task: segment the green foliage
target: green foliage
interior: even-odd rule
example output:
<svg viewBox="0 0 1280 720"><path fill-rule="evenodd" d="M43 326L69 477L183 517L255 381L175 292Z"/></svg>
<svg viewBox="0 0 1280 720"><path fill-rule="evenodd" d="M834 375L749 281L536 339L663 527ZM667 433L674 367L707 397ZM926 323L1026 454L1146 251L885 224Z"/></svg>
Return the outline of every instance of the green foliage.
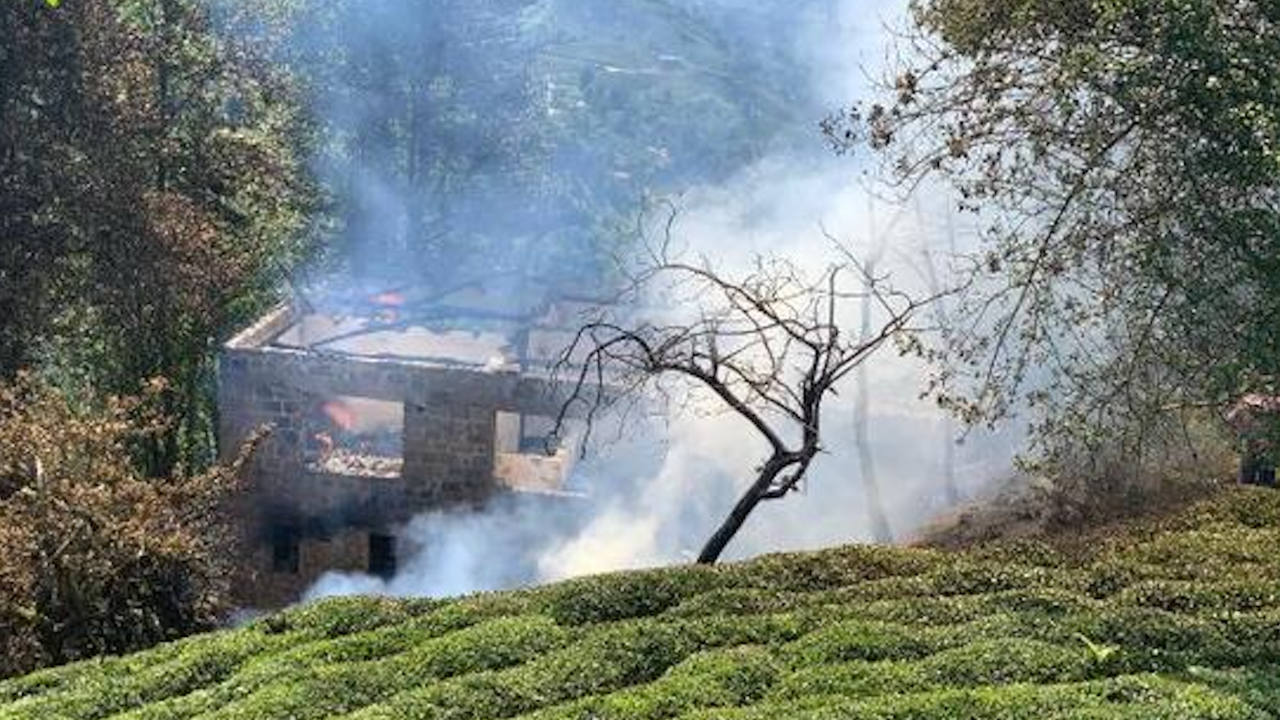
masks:
<svg viewBox="0 0 1280 720"><path fill-rule="evenodd" d="M547 588L542 593L547 610L560 623L570 625L604 622L652 616L669 609L685 599L700 595L715 585L714 570L705 566L665 571L618 574L574 580Z"/></svg>
<svg viewBox="0 0 1280 720"><path fill-rule="evenodd" d="M913 186L929 174L954 187L962 208L976 213L983 228L982 262L965 271L953 316L981 318L955 326L935 352L939 397L972 420L1001 415L1026 402L1037 412L1038 457L1060 475L1086 475L1092 482L1124 483L1153 466L1170 474L1203 460L1189 442L1203 428L1222 429L1220 410L1249 394L1275 395L1280 387L1280 347L1275 330L1280 303L1280 213L1272 200L1280 180L1280 24L1272 0L922 0L914 4L907 58L891 80L896 93L887 103L830 125L836 146L846 150L867 141L882 153L892 179Z"/></svg>
<svg viewBox="0 0 1280 720"><path fill-rule="evenodd" d="M857 619L845 621L814 631L786 647L788 654L794 658L793 662L802 666L840 663L851 660L914 659L928 655L934 648L925 633L911 627Z"/></svg>
<svg viewBox="0 0 1280 720"><path fill-rule="evenodd" d="M163 376L169 383L161 401L171 424L139 444L137 458L148 473L164 477L180 466L197 471L213 461L213 354L219 342L277 299L279 285L304 253L314 196L306 174L308 130L289 79L267 60L264 47L215 34L207 3L191 0L113 0L65 4L54 13L38 3L4 2L0 12L0 160L0 379L31 367L66 391L93 403L113 394L131 394L146 380Z"/></svg>
<svg viewBox="0 0 1280 720"><path fill-rule="evenodd" d="M587 290L607 269L647 195L672 193L731 174L756 158L783 133L798 101L795 67L783 56L755 52L752 44L734 43L722 24L669 0L620 0L599 6L566 0L436 0L426 5L380 0L326 0L255 2L285 16L285 60L306 85L319 131L318 166L335 202L334 255L345 271L381 282L458 282L458 278L498 272L563 279Z"/></svg>
<svg viewBox="0 0 1280 720"><path fill-rule="evenodd" d="M1280 493L1235 490L1170 520L1135 526L1122 535L1085 543L1044 544L1021 565L1012 543L957 553L849 548L807 555L778 556L721 568L681 568L583 579L544 588L439 601L337 600L302 607L232 630L173 643L139 655L83 662L0 682L0 718L174 720L181 718L282 718L612 720L825 718L1010 720L1071 717L1098 720L1258 720L1275 716L1280 675L1280 614L1264 592L1280 585L1280 565L1250 543L1265 542L1274 529L1258 519L1280 517ZM1089 592L1119 577L1136 578L1105 594ZM1204 570L1198 584L1182 580Z"/></svg>

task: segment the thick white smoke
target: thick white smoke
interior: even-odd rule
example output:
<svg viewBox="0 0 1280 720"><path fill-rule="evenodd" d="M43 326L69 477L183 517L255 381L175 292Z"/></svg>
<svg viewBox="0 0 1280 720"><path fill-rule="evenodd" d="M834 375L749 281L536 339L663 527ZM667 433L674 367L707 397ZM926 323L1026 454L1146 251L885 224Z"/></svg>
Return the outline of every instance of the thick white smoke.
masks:
<svg viewBox="0 0 1280 720"><path fill-rule="evenodd" d="M515 500L482 515L420 517L406 531L419 551L391 582L332 574L314 588L310 597L357 593L439 596L614 570L689 561L735 501L766 451L762 442L734 415L677 414L593 451L574 479L593 494L590 503L567 511L555 522ZM843 240L859 255L884 253L879 269L893 273L896 285L919 292L928 291L922 259L926 243L941 257L955 244L972 245L972 235L950 233L950 200L927 192L900 206L877 200L858 182L861 161L831 157L824 148L814 115L812 151L782 153L759 161L725 184L694 189L680 198L676 240L731 273L761 254L782 256L817 271L831 260L830 234ZM899 538L945 507L941 478L949 427L931 403L920 399L922 367L887 348L869 364L870 442L886 512ZM804 494L760 507L728 550L729 558L871 540L870 527L853 435L853 383L828 407L826 453L814 466ZM808 4L769 3L800 14L790 38L808 60L817 93L831 109L869 95L871 81L890 49L888 26L901 23L906 4L898 0L871 3L841 0ZM1010 441L977 435L956 451L958 483L968 493L1005 472L1011 454ZM703 4L753 6L745 0L701 0Z"/></svg>

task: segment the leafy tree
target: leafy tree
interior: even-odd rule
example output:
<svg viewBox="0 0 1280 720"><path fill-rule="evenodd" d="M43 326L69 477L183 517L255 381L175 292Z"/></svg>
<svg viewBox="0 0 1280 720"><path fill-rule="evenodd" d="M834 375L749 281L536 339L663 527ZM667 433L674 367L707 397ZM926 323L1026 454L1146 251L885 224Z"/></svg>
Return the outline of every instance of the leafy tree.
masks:
<svg viewBox="0 0 1280 720"><path fill-rule="evenodd" d="M239 476L239 464L200 475L157 480L139 475L131 459L131 445L166 429L154 406L164 385L152 382L142 397L111 400L99 411L76 410L66 397L28 375L20 375L13 383L0 386L0 576L0 676L93 656L126 652L216 626L228 608L230 559L235 558L233 536L224 511Z"/></svg>
<svg viewBox="0 0 1280 720"><path fill-rule="evenodd" d="M322 130L316 161L335 199L338 253L357 276L385 280L390 277L436 280L457 270L456 258L483 250L476 245L497 236L545 231L534 204L516 201L537 196L541 158L540 93L531 77L532 59L520 16L531 0L436 1L418 4L322 0L284 3L278 25L286 39L278 54L305 84L309 108Z"/></svg>
<svg viewBox="0 0 1280 720"><path fill-rule="evenodd" d="M333 194L337 257L354 275L377 282L456 282L458 277L503 273L564 280L579 289L598 277L619 241L618 223L632 218L647 191L672 191L743 166L777 133L790 99L778 99L782 61L766 65L727 41L719 26L675 3L629 0L597 6L568 0L437 0L419 3L321 0L275 3L288 42L280 57L305 80L309 102L321 130L317 166Z"/></svg>
<svg viewBox="0 0 1280 720"><path fill-rule="evenodd" d="M50 8L38 3L12 2L0 6L0 183L5 184L0 209L0 377L34 364L63 385L93 396L128 392L144 378L163 376L170 381L162 402L175 423L146 441L141 457L155 474L164 475L181 463L195 466L211 459L211 362L219 340L260 310L300 252L312 196L302 168L307 134L288 80L266 61L264 49L215 35L206 6L193 0L115 0Z"/></svg>
<svg viewBox="0 0 1280 720"><path fill-rule="evenodd" d="M1052 454L1081 440L1131 456L1181 417L1175 410L1220 409L1247 392L1275 394L1280 376L1280 49L1280 9L1271 2L1214 0L922 0L914 5L903 65L894 73L892 103L855 109L831 120L826 130L840 151L868 144L886 158L889 177L905 189L937 176L958 188L964 208L975 212L987 231L981 254L958 260L963 298L939 355L938 394L972 420L1001 416L1025 401L1039 408L1041 448Z"/></svg>

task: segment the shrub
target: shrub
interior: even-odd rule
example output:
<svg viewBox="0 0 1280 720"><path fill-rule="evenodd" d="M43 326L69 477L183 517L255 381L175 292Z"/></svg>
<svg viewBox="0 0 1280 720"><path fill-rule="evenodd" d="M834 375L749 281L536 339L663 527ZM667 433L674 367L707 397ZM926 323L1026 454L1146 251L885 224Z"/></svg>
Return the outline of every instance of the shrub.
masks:
<svg viewBox="0 0 1280 720"><path fill-rule="evenodd" d="M679 717L698 709L747 705L762 699L776 681L781 668L768 652L760 648L745 647L694 654L654 682L644 686L554 707L528 715L528 720L577 720L583 718L602 720L660 720Z"/></svg>
<svg viewBox="0 0 1280 720"><path fill-rule="evenodd" d="M919 662L919 671L940 686L968 686L1025 683L1047 684L1069 682L1085 679L1091 672L1092 664L1083 647L1068 648L1034 640L1008 638L975 642L940 652Z"/></svg>
<svg viewBox="0 0 1280 720"><path fill-rule="evenodd" d="M1280 581L1280 569L1255 549L1235 548L1231 538L1265 539L1271 531L1248 528L1202 510L1204 525L1165 522L1100 543L1073 543L1057 562L1048 551L1033 563L1016 562L1005 550L926 554L913 562L908 551L846 550L803 556L780 556L730 567L621 574L533 590L440 601L338 600L295 609L236 630L161 646L143 654L76 664L0 683L0 717L9 720L111 718L125 720L322 718L494 720L525 715L527 720L656 720L670 718L787 718L892 720L1085 718L1095 720L1249 720L1275 716L1280 650L1280 611L1266 604ZM755 568L779 584L773 587L751 574ZM1101 600L1090 595L1109 583Z"/></svg>
<svg viewBox="0 0 1280 720"><path fill-rule="evenodd" d="M1117 663L1127 671L1177 671L1194 664L1232 658L1235 652L1229 637L1218 624L1210 620L1180 615L1150 608L1115 607L1097 614L1073 618L1069 624L1072 630L1094 641L1119 648Z"/></svg>
<svg viewBox="0 0 1280 720"><path fill-rule="evenodd" d="M871 602L859 607L859 616L871 620L877 620L892 623L931 625L953 624L974 620L985 614L986 610L982 596L928 596L915 598L905 601L898 599Z"/></svg>
<svg viewBox="0 0 1280 720"><path fill-rule="evenodd" d="M324 637L332 638L372 629L403 621L411 616L406 605L389 599L356 597L333 599L298 607L258 621L258 625L271 632L299 631L312 632Z"/></svg>
<svg viewBox="0 0 1280 720"><path fill-rule="evenodd" d="M1044 718L1068 718L1083 720L1263 720L1266 716L1248 703L1201 686L1180 684L1150 677L1126 677L1091 683L1041 686L1031 685L938 690L900 695L884 695L863 699L839 695L813 696L789 702L764 703L749 708L705 711L686 715L687 720L838 720L1040 720Z"/></svg>
<svg viewBox="0 0 1280 720"><path fill-rule="evenodd" d="M907 626L862 620L851 620L838 623L811 633L787 646L786 653L794 667L800 667L844 662L852 660L896 660L923 657L937 647L926 632Z"/></svg>
<svg viewBox="0 0 1280 720"><path fill-rule="evenodd" d="M588 633L571 646L539 657L518 667L498 672L481 672L403 692L351 716L363 720L387 718L442 718L471 719L507 717L546 705L565 702L652 681L692 653L696 648L678 628L649 621L632 621L603 627Z"/></svg>
<svg viewBox="0 0 1280 720"><path fill-rule="evenodd" d="M575 625L654 616L714 586L716 581L712 568L695 567L671 570L614 574L568 581L545 589L536 594L546 612L562 624Z"/></svg>
<svg viewBox="0 0 1280 720"><path fill-rule="evenodd" d="M216 684L229 677L259 655L288 648L300 638L293 636L269 635L253 632L238 632L203 637L175 644L154 654L149 663L121 661L83 665L82 669L94 668L96 673L81 672L60 685L62 692L32 695L11 705L7 717L45 718L55 716L65 718L102 718L142 705L185 694L194 690Z"/></svg>
<svg viewBox="0 0 1280 720"><path fill-rule="evenodd" d="M1043 568L1005 563L984 563L957 558L955 562L947 564L927 575L934 593L941 595L963 595L996 592L1042 586L1052 581L1052 575Z"/></svg>
<svg viewBox="0 0 1280 720"><path fill-rule="evenodd" d="M801 668L788 674L769 697L775 702L796 701L807 697L824 696L855 698L865 698L888 694L902 694L929 690L929 680L916 665L908 662L890 661L871 662L859 660L840 664Z"/></svg>
<svg viewBox="0 0 1280 720"><path fill-rule="evenodd" d="M303 654L287 654L265 661L223 689L224 697L238 699L218 709L216 716L228 718L260 718L264 717L319 718L352 711L431 682L519 665L567 643L569 635L546 617L530 616L500 618L435 638L416 637L417 643L402 652L370 661L329 664L318 662L315 648L305 648Z"/></svg>
<svg viewBox="0 0 1280 720"><path fill-rule="evenodd" d="M1245 612L1277 607L1280 603L1280 585L1268 580L1223 582L1207 584L1201 582L1175 581L1148 581L1130 586L1116 596L1115 603L1147 607L1188 614Z"/></svg>
<svg viewBox="0 0 1280 720"><path fill-rule="evenodd" d="M858 583L889 577L917 575L946 564L947 555L934 551L889 547L853 546L811 555L775 555L720 569L726 585L738 588L767 588L775 592L799 592L808 593L839 588Z"/></svg>
<svg viewBox="0 0 1280 720"><path fill-rule="evenodd" d="M164 425L149 409L163 385L150 385L147 398L114 400L96 411L75 407L68 399L30 377L20 376L14 385L0 384L0 676L99 655L127 652L215 627L227 609L233 538L223 505L236 486L238 465L199 476L156 479L140 476L129 451Z"/></svg>
<svg viewBox="0 0 1280 720"><path fill-rule="evenodd" d="M717 615L745 616L786 611L801 606L809 606L813 604L813 596L803 593L779 592L762 589L739 588L714 590L686 599L666 612L667 616L684 618Z"/></svg>
<svg viewBox="0 0 1280 720"><path fill-rule="evenodd" d="M1030 588L997 593L984 597L978 604L987 612L1012 612L1033 614L1041 618L1057 618L1070 615L1096 611L1102 607L1099 602L1067 590L1052 588Z"/></svg>

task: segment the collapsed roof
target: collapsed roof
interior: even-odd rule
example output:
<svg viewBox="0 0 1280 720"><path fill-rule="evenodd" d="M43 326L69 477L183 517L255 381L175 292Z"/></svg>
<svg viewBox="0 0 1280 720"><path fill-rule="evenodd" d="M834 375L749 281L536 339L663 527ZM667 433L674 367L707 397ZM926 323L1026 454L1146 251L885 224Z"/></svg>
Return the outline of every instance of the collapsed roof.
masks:
<svg viewBox="0 0 1280 720"><path fill-rule="evenodd" d="M544 368L555 362L586 314L601 304L598 300L557 294L542 286L496 281L476 281L443 290L420 288L345 289L318 295L300 294L272 329L259 335L252 345L346 356L434 363L487 369L520 371Z"/></svg>

